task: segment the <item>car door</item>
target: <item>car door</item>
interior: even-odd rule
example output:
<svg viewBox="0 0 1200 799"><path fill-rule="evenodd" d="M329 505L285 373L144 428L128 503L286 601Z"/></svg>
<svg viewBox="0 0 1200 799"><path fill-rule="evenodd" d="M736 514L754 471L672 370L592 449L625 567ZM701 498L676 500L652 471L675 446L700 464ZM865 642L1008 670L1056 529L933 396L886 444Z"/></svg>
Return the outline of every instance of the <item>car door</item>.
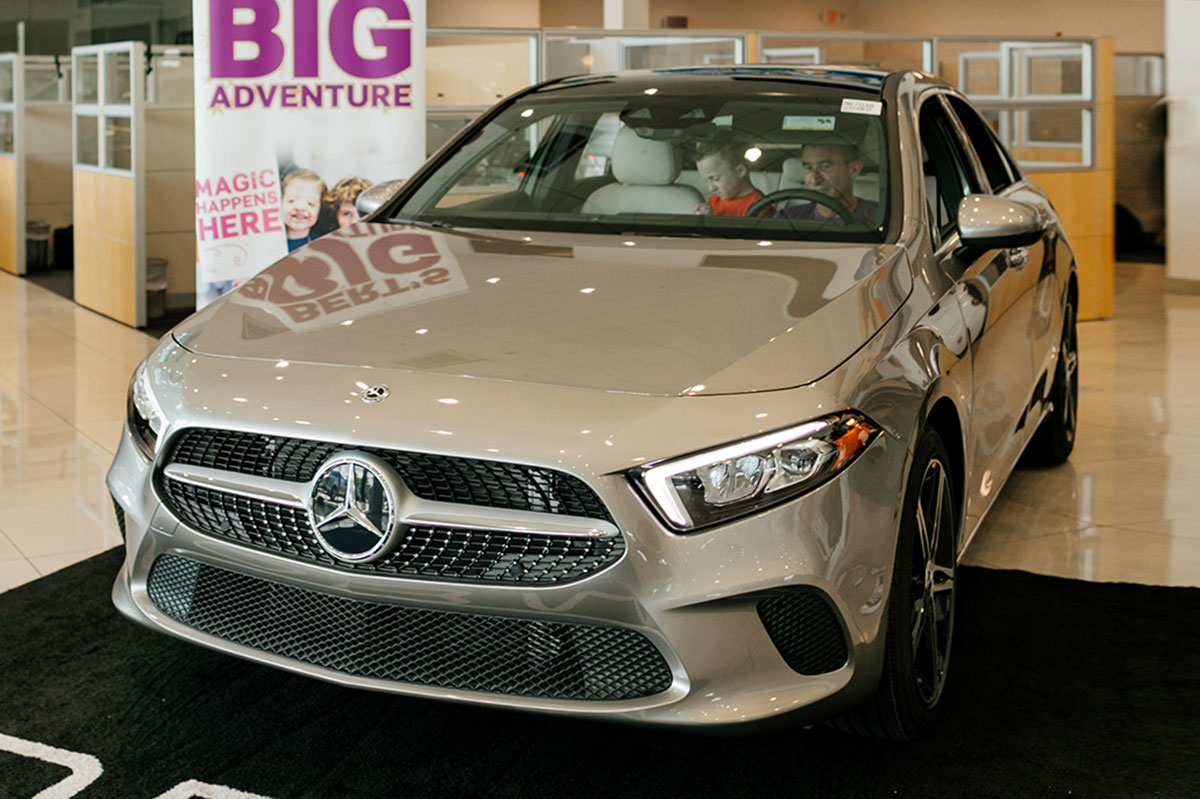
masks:
<svg viewBox="0 0 1200 799"><path fill-rule="evenodd" d="M1049 224L1041 241L1012 253L1013 258L1025 261L1021 274L1027 289L1033 292L1032 315L1029 334L1035 377L1039 382L1052 380L1061 325L1060 290L1057 279L1056 256L1060 252L1057 227ZM947 93L945 98L959 121L993 194L1014 199L1036 207L1048 220L1054 217L1053 209L1045 195L1023 179L1019 171L1000 143L992 129L977 111L961 97ZM1040 407L1031 406L1031 413L1040 413ZM1036 425L1036 416L1030 425Z"/></svg>
<svg viewBox="0 0 1200 799"><path fill-rule="evenodd" d="M956 217L959 201L966 195L983 191L985 186L956 121L952 118L939 93L927 97L921 106L919 117L927 206L937 248L935 255L940 267L957 282L957 297L970 333L973 374L966 439L966 529L970 529L986 511L1018 458L1027 437L1027 408L1033 385L1033 365L1028 333L1032 316L1033 293L1025 275L1025 265L1008 250L967 248L959 240Z"/></svg>

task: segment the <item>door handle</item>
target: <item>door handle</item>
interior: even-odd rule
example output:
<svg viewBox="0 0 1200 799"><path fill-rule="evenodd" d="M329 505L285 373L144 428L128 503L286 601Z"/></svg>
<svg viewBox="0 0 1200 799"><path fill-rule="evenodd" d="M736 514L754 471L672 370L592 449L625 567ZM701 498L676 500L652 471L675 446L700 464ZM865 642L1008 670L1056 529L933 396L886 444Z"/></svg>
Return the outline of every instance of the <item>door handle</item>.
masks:
<svg viewBox="0 0 1200 799"><path fill-rule="evenodd" d="M1028 250L1026 247L1010 248L1007 252L1008 263L1011 267L1019 270L1024 268L1028 259Z"/></svg>

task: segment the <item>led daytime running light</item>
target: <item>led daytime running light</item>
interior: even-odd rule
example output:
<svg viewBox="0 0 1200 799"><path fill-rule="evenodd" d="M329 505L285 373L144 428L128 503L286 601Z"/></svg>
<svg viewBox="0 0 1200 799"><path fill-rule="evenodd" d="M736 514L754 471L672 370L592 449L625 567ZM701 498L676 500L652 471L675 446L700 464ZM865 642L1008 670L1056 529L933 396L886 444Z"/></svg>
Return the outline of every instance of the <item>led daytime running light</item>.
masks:
<svg viewBox="0 0 1200 799"><path fill-rule="evenodd" d="M640 481L653 504L672 526L682 530L690 530L760 509L822 483L849 465L874 438L879 429L856 412L823 418L679 459L637 469L632 475Z"/></svg>

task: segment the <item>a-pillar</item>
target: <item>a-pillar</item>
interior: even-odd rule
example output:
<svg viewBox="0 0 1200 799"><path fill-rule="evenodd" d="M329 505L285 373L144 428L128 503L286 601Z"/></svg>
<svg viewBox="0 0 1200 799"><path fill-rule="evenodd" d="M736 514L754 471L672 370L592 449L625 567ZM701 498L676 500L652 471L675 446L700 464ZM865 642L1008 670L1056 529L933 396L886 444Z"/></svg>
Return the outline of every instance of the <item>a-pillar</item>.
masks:
<svg viewBox="0 0 1200 799"><path fill-rule="evenodd" d="M1166 245L1168 279L1178 288L1200 290L1200 226L1197 222L1197 211L1200 207L1200 49L1196 45L1196 35L1200 28L1200 3L1195 0L1165 0L1165 55L1168 107L1168 133L1166 147Z"/></svg>

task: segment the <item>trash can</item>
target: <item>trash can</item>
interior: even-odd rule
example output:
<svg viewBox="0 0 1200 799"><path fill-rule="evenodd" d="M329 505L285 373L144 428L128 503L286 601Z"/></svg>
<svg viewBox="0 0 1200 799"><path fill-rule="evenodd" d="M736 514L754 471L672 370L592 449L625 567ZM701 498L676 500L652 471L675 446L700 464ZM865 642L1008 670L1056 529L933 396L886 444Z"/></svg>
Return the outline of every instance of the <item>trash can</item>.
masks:
<svg viewBox="0 0 1200 799"><path fill-rule="evenodd" d="M148 320L163 316L166 311L167 277L168 259L153 257L146 260L146 279L145 284L147 296L146 307L146 313Z"/></svg>
<svg viewBox="0 0 1200 799"><path fill-rule="evenodd" d="M48 264L48 254L50 235L50 225L43 221L36 220L26 222L26 271L30 272L47 269Z"/></svg>

